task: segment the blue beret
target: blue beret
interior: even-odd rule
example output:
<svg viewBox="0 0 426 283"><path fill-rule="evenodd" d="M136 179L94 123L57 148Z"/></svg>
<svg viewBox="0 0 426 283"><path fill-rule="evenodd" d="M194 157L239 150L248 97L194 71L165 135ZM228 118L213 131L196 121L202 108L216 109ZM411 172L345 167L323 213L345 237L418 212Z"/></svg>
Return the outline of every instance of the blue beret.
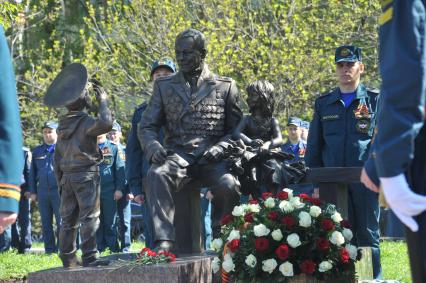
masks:
<svg viewBox="0 0 426 283"><path fill-rule="evenodd" d="M169 69L174 73L176 72L176 66L173 61L169 58L161 58L161 59L154 61L151 67L151 77L157 68L164 67L168 68Z"/></svg>
<svg viewBox="0 0 426 283"><path fill-rule="evenodd" d="M296 117L290 117L288 120L287 126L292 125L296 125L294 126L300 127L301 125L302 120L300 118Z"/></svg>
<svg viewBox="0 0 426 283"><path fill-rule="evenodd" d="M57 129L58 127L58 123L57 123L53 121L48 121L44 123L42 129L48 128L53 129Z"/></svg>
<svg viewBox="0 0 426 283"><path fill-rule="evenodd" d="M351 45L345 45L337 48L335 52L335 63L342 62L351 62L362 61L361 50L361 49L355 46Z"/></svg>

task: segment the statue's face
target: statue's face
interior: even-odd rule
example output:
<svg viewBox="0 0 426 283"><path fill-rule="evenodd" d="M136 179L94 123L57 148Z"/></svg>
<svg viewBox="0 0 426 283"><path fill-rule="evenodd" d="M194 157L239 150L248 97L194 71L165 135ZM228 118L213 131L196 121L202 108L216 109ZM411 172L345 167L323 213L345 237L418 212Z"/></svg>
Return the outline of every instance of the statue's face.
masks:
<svg viewBox="0 0 426 283"><path fill-rule="evenodd" d="M184 73L190 73L194 71L199 68L203 60L203 56L201 50L199 50L195 47L195 43L193 37L184 37L180 38L176 41L175 48L176 59L180 70Z"/></svg>

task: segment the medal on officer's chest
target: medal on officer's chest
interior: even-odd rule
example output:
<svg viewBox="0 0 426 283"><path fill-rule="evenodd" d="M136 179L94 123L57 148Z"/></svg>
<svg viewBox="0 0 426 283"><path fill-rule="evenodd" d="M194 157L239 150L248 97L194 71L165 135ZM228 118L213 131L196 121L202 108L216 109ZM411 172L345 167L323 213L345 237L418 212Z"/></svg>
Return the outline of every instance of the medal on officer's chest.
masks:
<svg viewBox="0 0 426 283"><path fill-rule="evenodd" d="M111 149L107 146L106 146L102 149L103 159L103 163L107 165L113 164L112 163L112 154Z"/></svg>
<svg viewBox="0 0 426 283"><path fill-rule="evenodd" d="M354 113L355 119L359 120L356 123L356 130L361 133L368 133L371 125L371 115L367 105L365 99L361 99L357 108L357 109L354 110Z"/></svg>

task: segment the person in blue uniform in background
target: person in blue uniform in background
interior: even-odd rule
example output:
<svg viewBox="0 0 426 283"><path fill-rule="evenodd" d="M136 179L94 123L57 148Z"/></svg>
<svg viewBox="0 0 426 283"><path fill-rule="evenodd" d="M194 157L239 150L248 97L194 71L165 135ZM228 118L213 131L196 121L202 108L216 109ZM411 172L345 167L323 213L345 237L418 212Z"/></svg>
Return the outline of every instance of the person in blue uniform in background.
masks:
<svg viewBox="0 0 426 283"><path fill-rule="evenodd" d="M426 282L426 130L425 123L426 69L426 0L396 0L382 2L382 13L379 20L380 28L379 40L380 56L380 70L382 78L381 96L378 114L377 129L371 155L362 173L361 181L374 192L379 192L379 182L376 177L379 177L381 189L388 204L397 217L407 226L406 233L413 282Z"/></svg>
<svg viewBox="0 0 426 283"><path fill-rule="evenodd" d="M338 81L338 87L316 99L313 119L310 126L305 159L307 166L312 168L319 167L362 167L368 156L372 136L374 131L376 106L378 98L378 91L367 89L361 82L361 76L364 71L364 66L362 62L361 49L352 45L345 45L337 48L335 53L336 73ZM379 222L380 212L378 198L378 194L369 190L361 184L349 184L348 189L348 210L349 218L354 234L353 243L358 246L368 246L372 248L373 271L373 277L378 280L382 277L381 272L379 238L380 240Z"/></svg>
<svg viewBox="0 0 426 283"><path fill-rule="evenodd" d="M137 107L133 115L131 128L127 138L126 155L126 171L129 188L135 197L136 202L142 205L142 212L144 220L144 225L145 247L154 248L153 227L151 216L145 197L143 182L150 165L143 152L137 136L137 125L140 121L143 113L147 106L147 101ZM176 67L173 61L168 58L162 58L162 59L154 61L151 68L151 79L153 83L158 78L170 75L176 72Z"/></svg>
<svg viewBox="0 0 426 283"><path fill-rule="evenodd" d="M288 153L293 154L295 158L285 162L304 162L305 155L307 146L305 141L302 138L302 120L297 117L290 117L287 124L288 138L287 142L281 146L281 151ZM314 189L312 184L292 184L287 187L293 189L294 193L298 195L303 193L312 196Z"/></svg>
<svg viewBox="0 0 426 283"><path fill-rule="evenodd" d="M43 144L35 147L32 153L32 160L30 174L30 183L31 199L38 202L42 225L42 230L45 252L48 253L56 253L58 250L58 245L57 240L59 233L61 222L60 209L60 198L57 183L54 172L53 161L56 143L57 141L57 131L58 124L52 121L48 121L44 123L42 130L43 132ZM55 217L56 225L56 232L53 228L53 217Z"/></svg>
<svg viewBox="0 0 426 283"><path fill-rule="evenodd" d="M99 166L100 170L100 223L96 235L97 248L101 252L108 248L112 252L119 252L116 217L117 219L117 202L122 198L126 183L125 180L125 161L120 156L118 150L118 146L114 144L106 138L106 134L98 135L98 145L103 155L103 159Z"/></svg>
<svg viewBox="0 0 426 283"><path fill-rule="evenodd" d="M120 252L129 252L131 244L131 202L134 198L133 194L130 191L127 182L121 196L117 202L118 228L118 232L120 243ZM116 120L113 123L112 129L107 136L110 141L117 146L118 155L121 160L125 162L126 158L125 153L125 146L121 142L122 133L120 124ZM121 194L118 191L117 194Z"/></svg>
<svg viewBox="0 0 426 283"><path fill-rule="evenodd" d="M20 186L22 182L22 173L24 162L22 151L22 133L20 121L18 103L16 93L16 85L12 62L3 27L0 24L0 72L1 76L0 85L0 131L2 134L0 137L0 227L0 235L12 224L16 221L19 208L20 192Z"/></svg>

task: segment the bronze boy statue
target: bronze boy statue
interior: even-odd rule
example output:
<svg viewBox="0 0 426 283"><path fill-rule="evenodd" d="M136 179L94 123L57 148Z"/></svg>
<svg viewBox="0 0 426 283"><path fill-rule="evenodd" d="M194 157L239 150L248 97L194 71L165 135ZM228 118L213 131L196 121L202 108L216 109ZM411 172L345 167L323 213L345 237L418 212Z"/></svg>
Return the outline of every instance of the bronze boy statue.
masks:
<svg viewBox="0 0 426 283"><path fill-rule="evenodd" d="M74 63L65 68L55 79L45 96L45 104L49 106L65 106L69 112L59 120L58 137L54 159L54 168L61 198L60 211L62 219L62 225L59 237L59 244L60 256L64 267L72 267L79 266L80 262L76 256L76 241L77 229L80 223L82 259L83 266L107 265L108 261L98 259L95 234L99 224L100 204L100 179L98 166L102 159L102 155L97 144L97 136L109 132L112 128L113 119L107 105L107 95L100 85L96 81L93 85L99 103L97 119L92 117L86 112L91 108L90 98L86 88L87 80L87 70L82 64Z"/></svg>

